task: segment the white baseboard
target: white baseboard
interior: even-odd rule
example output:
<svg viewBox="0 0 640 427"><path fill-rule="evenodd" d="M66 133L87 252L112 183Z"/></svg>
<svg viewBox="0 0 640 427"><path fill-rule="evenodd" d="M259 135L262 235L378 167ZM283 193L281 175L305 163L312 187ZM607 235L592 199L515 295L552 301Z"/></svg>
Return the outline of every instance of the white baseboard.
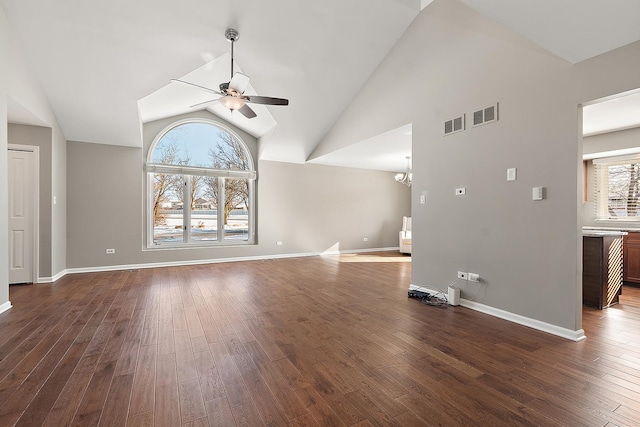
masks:
<svg viewBox="0 0 640 427"><path fill-rule="evenodd" d="M52 283L60 279L66 275L67 274L67 270L65 269L55 275L51 277L42 277L38 278L38 282L36 283Z"/></svg>
<svg viewBox="0 0 640 427"><path fill-rule="evenodd" d="M11 302L9 300L1 305L0 306L0 313L2 313L12 308Z"/></svg>
<svg viewBox="0 0 640 427"><path fill-rule="evenodd" d="M240 257L194 260L163 262L153 263L133 264L104 266L73 268L67 268L64 272L68 274L111 271L128 270L165 267L195 265L231 262L250 261L276 259L294 258L315 256L334 255L357 253L364 253L386 251L398 250L398 247L390 248L375 248L325 252L296 253L286 254L275 254L258 256Z"/></svg>
<svg viewBox="0 0 640 427"><path fill-rule="evenodd" d="M577 342L587 339L583 329L576 330L576 331L533 319L503 310L461 298L460 301L461 306L509 321L554 335ZM416 290L433 294L439 291L418 286L411 284L408 290Z"/></svg>

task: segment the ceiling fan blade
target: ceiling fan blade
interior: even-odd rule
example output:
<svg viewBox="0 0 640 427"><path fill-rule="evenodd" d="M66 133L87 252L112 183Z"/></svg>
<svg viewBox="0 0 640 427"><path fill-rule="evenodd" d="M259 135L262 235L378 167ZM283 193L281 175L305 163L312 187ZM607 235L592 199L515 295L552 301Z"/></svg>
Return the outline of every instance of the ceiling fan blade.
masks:
<svg viewBox="0 0 640 427"><path fill-rule="evenodd" d="M234 90L241 95L243 94L247 87L249 82L249 77L241 73L236 72L233 76L229 84L229 88Z"/></svg>
<svg viewBox="0 0 640 427"><path fill-rule="evenodd" d="M249 119L253 118L257 116L256 114L248 105L244 104L238 111L242 113L245 117Z"/></svg>
<svg viewBox="0 0 640 427"><path fill-rule="evenodd" d="M209 104L213 103L218 102L218 99L212 99L214 100L210 100L203 102L199 103L189 106L189 108L192 108Z"/></svg>
<svg viewBox="0 0 640 427"><path fill-rule="evenodd" d="M221 92L199 85L185 81L177 79L172 79L169 81L179 83L187 85L201 89L218 95L223 95Z"/></svg>
<svg viewBox="0 0 640 427"><path fill-rule="evenodd" d="M284 106L289 105L289 99L269 97L259 96L249 95L251 96L245 96L246 102L268 105L277 105Z"/></svg>

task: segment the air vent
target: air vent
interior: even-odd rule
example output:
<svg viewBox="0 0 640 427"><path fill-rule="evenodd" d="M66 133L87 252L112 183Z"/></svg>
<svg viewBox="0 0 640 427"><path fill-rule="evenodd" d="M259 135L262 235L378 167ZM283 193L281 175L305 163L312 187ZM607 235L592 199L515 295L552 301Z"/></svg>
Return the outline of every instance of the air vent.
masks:
<svg viewBox="0 0 640 427"><path fill-rule="evenodd" d="M473 112L473 127L497 121L498 119L498 103L495 104Z"/></svg>
<svg viewBox="0 0 640 427"><path fill-rule="evenodd" d="M462 131L465 129L465 115L464 115L445 121L444 126L444 134L446 135Z"/></svg>

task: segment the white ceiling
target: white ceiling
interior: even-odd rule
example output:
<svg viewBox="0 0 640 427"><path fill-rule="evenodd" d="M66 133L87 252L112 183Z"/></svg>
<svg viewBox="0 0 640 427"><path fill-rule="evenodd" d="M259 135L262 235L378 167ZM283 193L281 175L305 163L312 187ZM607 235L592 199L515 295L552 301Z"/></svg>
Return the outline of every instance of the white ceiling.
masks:
<svg viewBox="0 0 640 427"><path fill-rule="evenodd" d="M188 106L206 100L205 93L168 82L173 78L182 78L214 88L229 77L229 44L224 37L225 28L234 27L241 32L235 47L236 64L251 78L251 93L290 99L289 107L255 107L260 119L250 121L241 116L232 118L214 105L210 110L260 138L262 159L304 162L391 48L429 0L364 0L311 2L295 0L205 0L176 1L148 0L99 2L70 0L0 0L1 5L22 42L24 51L51 104L64 133L68 140L141 147L141 122L190 111ZM640 39L640 0L460 0L467 5L518 32L569 62L577 62ZM365 141L355 141L353 146L314 160L313 162L384 170L403 171L410 151L410 138L402 128ZM9 104L10 119L23 122L30 117L18 103Z"/></svg>

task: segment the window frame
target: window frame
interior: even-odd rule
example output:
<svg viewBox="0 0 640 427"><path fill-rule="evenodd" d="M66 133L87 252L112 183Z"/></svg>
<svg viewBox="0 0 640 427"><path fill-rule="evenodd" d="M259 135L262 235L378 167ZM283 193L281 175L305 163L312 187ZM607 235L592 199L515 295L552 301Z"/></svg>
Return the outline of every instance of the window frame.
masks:
<svg viewBox="0 0 640 427"><path fill-rule="evenodd" d="M594 169L593 177L594 183L594 197L595 221L600 222L640 222L640 215L634 216L628 216L612 217L609 213L609 176L608 167L617 165L636 164L640 163L640 155L629 155L627 156L621 156L598 158L593 159L592 162ZM602 173L604 168L607 173Z"/></svg>
<svg viewBox="0 0 640 427"><path fill-rule="evenodd" d="M161 250L183 248L200 248L223 247L242 245L256 245L256 190L257 173L251 151L242 138L230 128L216 121L203 118L191 118L173 122L161 130L155 137L148 150L143 170L145 177L145 218L146 228L145 249L152 250ZM191 123L211 125L231 135L242 147L246 156L249 170L241 170L219 169L190 166L172 165L153 163L152 158L157 145L167 133L176 128ZM225 185L226 179L247 179L249 194L248 221L248 235L246 240L225 239L224 219L223 215L219 215L219 206L217 217L217 241L191 241L191 204L189 199L190 195L191 176L218 177L218 194L220 200L224 200ZM184 190L187 196L183 205L183 238L181 242L159 244L154 242L153 204L154 184L153 175L157 173L180 175L186 181Z"/></svg>

